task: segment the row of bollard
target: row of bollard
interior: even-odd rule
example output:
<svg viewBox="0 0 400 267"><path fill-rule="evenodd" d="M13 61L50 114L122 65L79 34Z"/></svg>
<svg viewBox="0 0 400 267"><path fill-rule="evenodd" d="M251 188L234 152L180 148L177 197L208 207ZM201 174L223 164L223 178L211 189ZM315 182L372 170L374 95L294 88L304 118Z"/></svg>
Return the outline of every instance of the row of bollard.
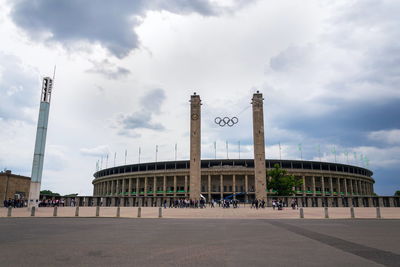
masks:
<svg viewBox="0 0 400 267"><path fill-rule="evenodd" d="M380 207L376 207L376 217L377 219L381 219L382 218L381 215ZM355 212L354 207L350 207L350 217L351 219L355 219ZM329 216L328 207L325 207L324 210L324 217L325 219L329 219ZM304 212L303 208L300 208L300 218L303 219L304 217Z"/></svg>
<svg viewBox="0 0 400 267"><path fill-rule="evenodd" d="M53 212L53 217L57 217L58 215L58 208L59 207L55 206ZM12 217L12 207L8 207L7 216L8 217ZM98 217L100 216L100 206L96 206L96 212L95 216ZM35 207L32 207L31 210L31 217L35 217L36 211ZM75 213L75 217L79 217L79 206L76 206ZM141 218L141 207L138 207L137 213L137 217L140 218ZM120 208L118 205L116 213L116 217L120 217ZM161 218L162 218L162 209L161 207L159 208L158 217Z"/></svg>

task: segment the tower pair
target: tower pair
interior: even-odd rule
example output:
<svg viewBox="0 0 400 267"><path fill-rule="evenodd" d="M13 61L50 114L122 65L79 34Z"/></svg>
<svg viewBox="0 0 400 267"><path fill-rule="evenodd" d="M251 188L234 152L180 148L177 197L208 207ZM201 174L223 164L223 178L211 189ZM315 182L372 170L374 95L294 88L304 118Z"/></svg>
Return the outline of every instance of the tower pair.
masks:
<svg viewBox="0 0 400 267"><path fill-rule="evenodd" d="M255 194L255 199L262 199L266 200L266 178L265 155L264 123L263 114L263 99L262 94L257 91L253 96L252 100L253 114L253 142L254 146ZM194 200L200 199L201 171L201 101L200 96L195 93L191 96L190 104L191 103L190 117L191 121L190 124L190 198Z"/></svg>

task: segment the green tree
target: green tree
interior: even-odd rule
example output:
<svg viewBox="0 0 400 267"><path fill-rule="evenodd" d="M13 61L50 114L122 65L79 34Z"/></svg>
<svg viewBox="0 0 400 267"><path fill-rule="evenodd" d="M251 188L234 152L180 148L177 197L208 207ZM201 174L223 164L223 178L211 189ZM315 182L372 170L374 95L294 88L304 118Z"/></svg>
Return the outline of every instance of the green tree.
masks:
<svg viewBox="0 0 400 267"><path fill-rule="evenodd" d="M275 190L279 196L289 196L294 194L295 192L292 187L298 187L302 185L302 180L299 178L297 178L292 175L288 175L286 170L282 169L279 165L280 164L275 164L273 169L268 172L268 176L272 178L271 179L267 184L267 188L270 189Z"/></svg>
<svg viewBox="0 0 400 267"><path fill-rule="evenodd" d="M400 190L397 190L394 195L395 196L400 196Z"/></svg>
<svg viewBox="0 0 400 267"><path fill-rule="evenodd" d="M59 193L55 193L50 190L41 190L40 193L41 195L54 196L60 196L60 195Z"/></svg>

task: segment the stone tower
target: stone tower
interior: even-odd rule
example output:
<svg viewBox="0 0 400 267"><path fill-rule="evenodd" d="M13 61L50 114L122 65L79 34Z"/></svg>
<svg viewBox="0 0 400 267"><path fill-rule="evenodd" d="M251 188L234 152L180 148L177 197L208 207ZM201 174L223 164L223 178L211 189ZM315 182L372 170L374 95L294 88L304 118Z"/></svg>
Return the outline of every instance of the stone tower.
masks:
<svg viewBox="0 0 400 267"><path fill-rule="evenodd" d="M43 80L39 115L37 127L36 138L33 161L32 168L30 189L29 196L28 209L34 206L37 207L39 202L40 190L42 174L44 159L47 130L49 114L51 95L53 84L53 80L49 77L45 77Z"/></svg>
<svg viewBox="0 0 400 267"><path fill-rule="evenodd" d="M190 198L193 200L200 200L201 168L201 101L200 96L195 93L191 97L190 103L191 103L190 117L191 121L190 126Z"/></svg>
<svg viewBox="0 0 400 267"><path fill-rule="evenodd" d="M266 200L266 177L265 154L264 124L263 113L263 98L262 93L256 92L258 93L253 94L252 102L253 114L253 137L254 149L254 153L255 187L255 197L258 199L262 199Z"/></svg>

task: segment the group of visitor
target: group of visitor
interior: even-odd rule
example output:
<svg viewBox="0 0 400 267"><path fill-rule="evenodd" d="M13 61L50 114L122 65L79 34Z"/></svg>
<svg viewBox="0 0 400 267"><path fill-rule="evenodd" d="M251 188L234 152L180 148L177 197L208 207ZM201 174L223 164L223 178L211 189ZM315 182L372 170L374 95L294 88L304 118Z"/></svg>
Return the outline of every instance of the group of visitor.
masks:
<svg viewBox="0 0 400 267"><path fill-rule="evenodd" d="M254 199L251 204L251 208L253 208L257 209L262 208L264 209L266 207L266 203L265 200L261 199L263 200Z"/></svg>
<svg viewBox="0 0 400 267"><path fill-rule="evenodd" d="M39 203L39 207L53 207L57 206L58 207L62 206L63 207L65 206L65 202L64 199L44 199Z"/></svg>
<svg viewBox="0 0 400 267"><path fill-rule="evenodd" d="M178 200L171 201L169 204L169 208L206 208L206 203L205 199L196 200L188 199L176 199ZM163 204L164 208L167 208L168 204L167 205L167 200L164 200Z"/></svg>
<svg viewBox="0 0 400 267"><path fill-rule="evenodd" d="M219 203L219 207L223 206L221 207L226 208L230 208L232 206L234 208L238 208L239 201L236 199L231 200L227 199L223 199L218 202Z"/></svg>
<svg viewBox="0 0 400 267"><path fill-rule="evenodd" d="M23 199L13 199L9 198L8 200L4 200L3 204L5 208L10 207L17 208L26 207L27 205L27 201Z"/></svg>

